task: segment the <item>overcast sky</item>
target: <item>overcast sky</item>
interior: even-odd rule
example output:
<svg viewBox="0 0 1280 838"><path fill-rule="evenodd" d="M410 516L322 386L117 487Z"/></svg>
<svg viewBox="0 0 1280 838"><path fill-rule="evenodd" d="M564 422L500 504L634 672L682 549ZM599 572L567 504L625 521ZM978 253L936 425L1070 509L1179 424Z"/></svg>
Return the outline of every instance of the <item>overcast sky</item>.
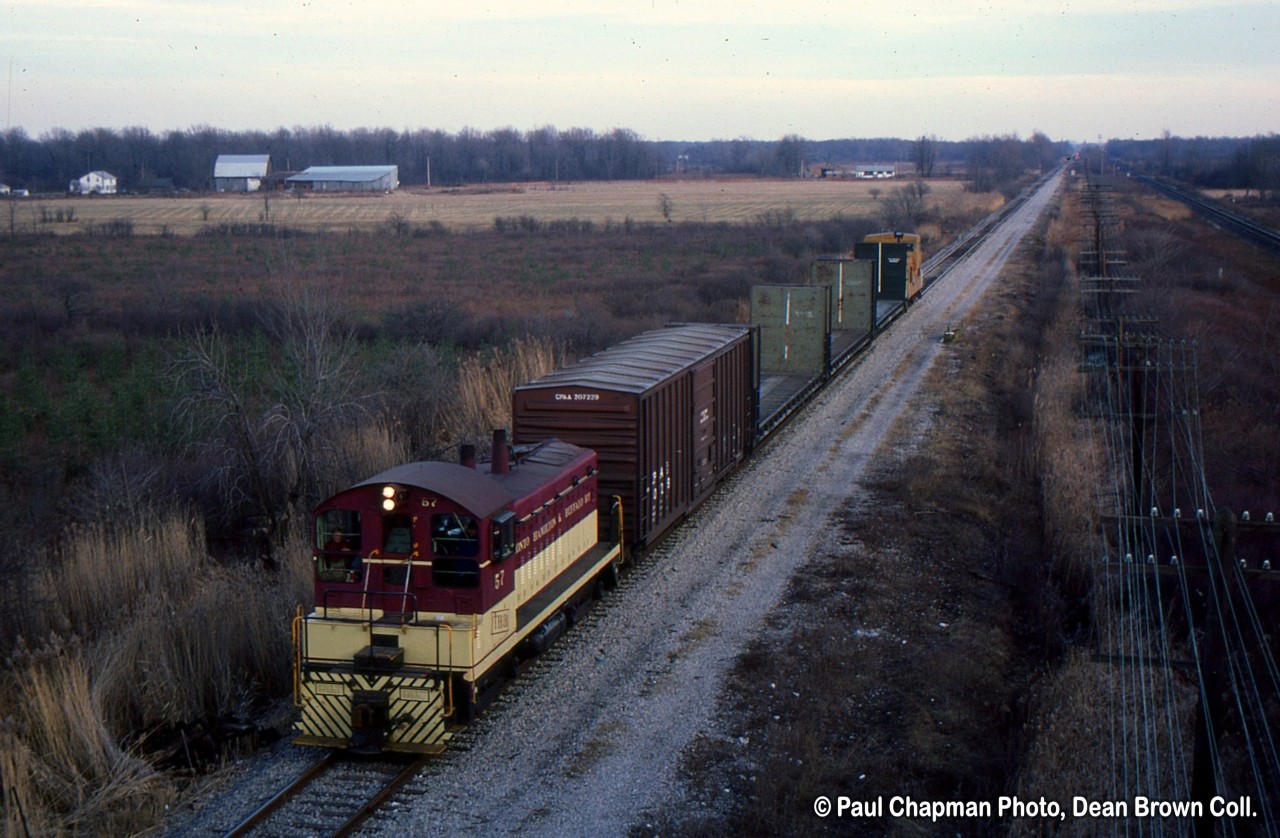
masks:
<svg viewBox="0 0 1280 838"><path fill-rule="evenodd" d="M1176 135L1250 135L1280 131L1280 3L1275 0L896 0L872 3L861 0L473 0L464 3L433 0L0 0L0 69L7 77L3 124L37 137L50 129L144 126L158 132L201 125L238 130L327 125L337 128L443 129L628 128L651 140L774 139L792 132L811 139L936 135L942 140L1040 130L1054 139L1152 138L1166 129Z"/></svg>

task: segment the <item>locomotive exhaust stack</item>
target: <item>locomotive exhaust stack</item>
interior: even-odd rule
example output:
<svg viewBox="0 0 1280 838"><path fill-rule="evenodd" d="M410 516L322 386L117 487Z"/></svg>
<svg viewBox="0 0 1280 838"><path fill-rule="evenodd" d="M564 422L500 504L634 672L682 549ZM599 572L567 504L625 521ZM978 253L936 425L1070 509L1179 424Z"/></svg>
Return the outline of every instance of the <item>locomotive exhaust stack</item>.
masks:
<svg viewBox="0 0 1280 838"><path fill-rule="evenodd" d="M505 429L494 429L493 434L491 469L491 474L504 474L510 472L510 452L507 440L507 433Z"/></svg>

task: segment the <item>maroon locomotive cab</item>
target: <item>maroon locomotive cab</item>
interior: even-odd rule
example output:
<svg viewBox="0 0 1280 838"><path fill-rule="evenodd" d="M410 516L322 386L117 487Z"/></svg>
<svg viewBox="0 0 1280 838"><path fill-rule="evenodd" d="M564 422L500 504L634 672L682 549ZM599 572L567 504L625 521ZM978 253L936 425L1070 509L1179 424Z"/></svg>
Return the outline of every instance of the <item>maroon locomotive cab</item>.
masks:
<svg viewBox="0 0 1280 838"><path fill-rule="evenodd" d="M443 748L452 725L470 719L510 666L530 648L544 648L598 587L613 576L619 545L598 541L598 462L594 451L554 440L511 452L501 431L495 437L492 463L419 462L397 466L340 492L316 507L314 518L315 609L295 622L295 700L302 709L295 742L371 752L386 750L433 753Z"/></svg>
<svg viewBox="0 0 1280 838"><path fill-rule="evenodd" d="M747 455L755 440L757 379L754 332L749 326L685 324L647 332L515 389L513 396L514 439L517 444L533 444L553 437L596 450L599 458L601 495L621 499L626 542L650 544L693 508Z"/></svg>
<svg viewBox="0 0 1280 838"><path fill-rule="evenodd" d="M495 547L492 510L478 512L439 493L422 490L405 474L397 482L389 479L380 485L359 487L330 499L316 511L315 600L321 607L374 609L389 614L407 614L427 610L449 613L480 613L505 592L503 584L481 584L489 576Z"/></svg>

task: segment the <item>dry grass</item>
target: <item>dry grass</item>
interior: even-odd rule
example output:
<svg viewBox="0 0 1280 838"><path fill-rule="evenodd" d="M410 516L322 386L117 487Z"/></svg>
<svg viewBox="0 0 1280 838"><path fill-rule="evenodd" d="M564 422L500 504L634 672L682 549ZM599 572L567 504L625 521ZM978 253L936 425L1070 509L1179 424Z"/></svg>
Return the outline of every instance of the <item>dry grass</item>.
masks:
<svg viewBox="0 0 1280 838"><path fill-rule="evenodd" d="M440 441L446 445L471 440L481 446L488 440L493 429L511 427L512 392L516 386L555 370L562 363L562 352L552 341L542 338L514 342L508 350L498 349L465 358L460 362L452 404L446 409Z"/></svg>
<svg viewBox="0 0 1280 838"><path fill-rule="evenodd" d="M1174 800L1186 798L1187 789L1174 786L1179 771L1165 768L1161 782L1156 784L1151 762L1139 758L1133 748L1116 745L1115 708L1120 701L1134 701L1134 674L1126 669L1095 658L1091 650L1080 649L1073 652L1040 687L1025 733L1030 745L1023 762L1015 793L1023 800L1051 799L1061 801L1065 807L1074 795L1093 801L1124 799L1117 791L1117 778L1145 778L1135 784L1153 799ZM1183 725L1174 731L1160 719L1147 730L1152 753L1192 753L1192 723L1200 692L1181 678L1167 678L1163 671L1154 677L1144 675L1145 700L1155 707L1166 707ZM1099 820L1080 817L1055 826L1053 834L1061 836L1091 836L1099 834ZM1015 818L1008 825L1008 835L1028 835L1040 832L1043 822ZM1159 660L1158 650L1149 649L1152 660ZM1169 741L1171 735L1180 738L1176 744ZM1173 828L1167 821L1162 828Z"/></svg>
<svg viewBox="0 0 1280 838"><path fill-rule="evenodd" d="M131 834L148 828L177 796L177 782L118 745L135 732L220 715L246 716L250 707L287 691L289 649L288 620L296 603L310 601L310 560L302 534L292 540L285 573L219 567L206 556L203 529L181 514L158 515L139 511L132 519L77 528L49 560L44 585L46 623L37 615L26 615L30 635L51 638L37 651L20 650L6 661L0 707L6 722L0 732L7 834Z"/></svg>
<svg viewBox="0 0 1280 838"><path fill-rule="evenodd" d="M302 197L271 196L265 219L263 196L221 194L168 197L117 196L41 198L20 205L17 222L22 229L76 234L121 220L132 224L135 234L191 235L218 225L255 225L265 223L310 232L368 231L395 225L426 229L436 222L455 232L491 228L496 217L534 217L544 222L577 219L600 225L608 223L666 223L659 196L669 197L672 221L753 223L768 214L785 213L801 220L878 215L887 194L905 184L866 181L726 179L710 180L587 182L553 188L547 184L496 186L491 189L402 189L388 195L307 194ZM993 196L967 194L961 181L939 180L930 182L929 203L991 204ZM75 218L73 222L40 222L60 211Z"/></svg>
<svg viewBox="0 0 1280 838"><path fill-rule="evenodd" d="M48 561L41 594L50 630L87 637L97 634L102 628L122 621L138 609L157 600L180 599L193 580L204 576L206 560L203 524L184 515L155 516L143 510L126 519L109 522L95 522L72 529L62 547Z"/></svg>
<svg viewBox="0 0 1280 838"><path fill-rule="evenodd" d="M0 736L0 764L3 768L4 817L7 835L132 834L149 826L175 797L171 783L143 761L121 750L116 738L101 720L101 704L80 648L73 644L55 647L27 657L18 671L10 674L17 681L16 706Z"/></svg>
<svg viewBox="0 0 1280 838"><path fill-rule="evenodd" d="M159 725L175 725L211 716L248 718L253 708L287 691L290 650L288 623L296 602L310 601L307 592L289 584L290 578L248 568L231 569L217 568L208 572L197 590L179 600L155 599L117 634L99 644L95 656L95 688L101 699L102 714L111 729L123 733Z"/></svg>

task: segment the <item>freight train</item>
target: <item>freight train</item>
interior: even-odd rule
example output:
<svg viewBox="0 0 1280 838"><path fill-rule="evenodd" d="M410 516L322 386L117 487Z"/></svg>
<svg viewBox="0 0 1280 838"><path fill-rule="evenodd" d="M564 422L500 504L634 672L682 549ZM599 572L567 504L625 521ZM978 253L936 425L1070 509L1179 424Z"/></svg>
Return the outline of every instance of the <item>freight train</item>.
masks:
<svg viewBox="0 0 1280 838"><path fill-rule="evenodd" d="M677 324L645 333L514 389L512 437L495 430L490 462L477 462L474 446L462 446L458 463L422 462L396 466L336 494L319 505L314 514L315 609L294 620L294 696L301 711L294 742L361 752L441 752L455 727L470 721L523 662L544 650L600 592L616 584L621 563L658 540L702 502L769 434L922 292L920 237L892 233L869 236L848 256L817 261L810 284L754 287L751 324Z"/></svg>

